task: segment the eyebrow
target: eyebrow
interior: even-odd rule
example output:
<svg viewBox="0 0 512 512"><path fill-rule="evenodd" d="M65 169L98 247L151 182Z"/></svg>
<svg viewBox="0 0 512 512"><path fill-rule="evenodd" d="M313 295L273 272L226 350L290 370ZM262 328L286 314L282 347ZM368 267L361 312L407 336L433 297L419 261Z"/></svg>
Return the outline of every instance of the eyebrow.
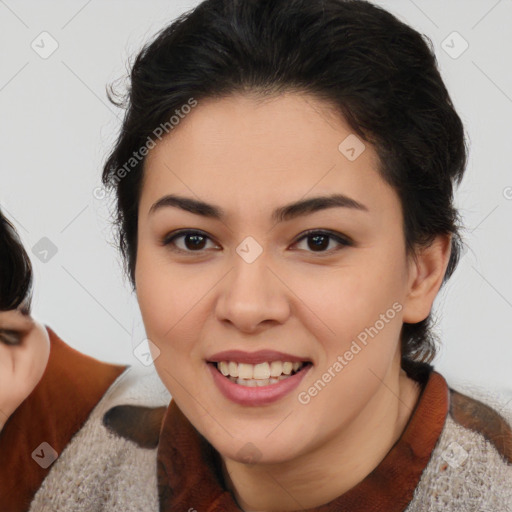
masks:
<svg viewBox="0 0 512 512"><path fill-rule="evenodd" d="M25 303L23 303L19 308L20 313L24 316L26 317L30 316L30 311L31 309L29 304Z"/></svg>
<svg viewBox="0 0 512 512"><path fill-rule="evenodd" d="M277 223L290 220L295 218L330 208L341 207L368 212L369 210L365 205L343 194L335 194L328 196L320 196L304 200L300 200L278 208L274 210L271 217L273 221ZM227 216L225 211L220 207L199 200L171 194L161 198L152 205L148 213L151 214L165 207L176 207L188 212L208 218L219 220L224 220Z"/></svg>

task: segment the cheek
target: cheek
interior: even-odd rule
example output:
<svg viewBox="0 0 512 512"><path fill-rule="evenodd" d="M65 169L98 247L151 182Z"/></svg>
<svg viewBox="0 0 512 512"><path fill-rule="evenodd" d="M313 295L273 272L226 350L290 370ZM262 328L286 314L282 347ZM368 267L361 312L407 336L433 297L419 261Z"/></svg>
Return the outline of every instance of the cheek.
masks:
<svg viewBox="0 0 512 512"><path fill-rule="evenodd" d="M326 358L320 363L327 368L334 364L338 356L344 356L349 366L354 368L369 367L379 368L383 365L389 364L398 346L402 324L402 313L405 290L403 267L404 263L396 252L383 250L378 253L369 250L364 256L360 253L356 262L334 270L325 275L319 280L317 275L316 279L306 280L301 276L303 286L299 295L307 298L306 303L310 310L316 313L321 322L316 326L311 325L310 329L323 346Z"/></svg>
<svg viewBox="0 0 512 512"><path fill-rule="evenodd" d="M140 250L136 268L136 292L139 305L148 337L159 346L161 342L166 337L166 333L170 330L177 321L177 315L179 311L179 304L177 304L177 298L178 292L181 287L179 282L175 279L171 279L162 272L161 266L155 263L153 259L143 251Z"/></svg>
<svg viewBox="0 0 512 512"><path fill-rule="evenodd" d="M338 269L318 279L318 276L309 283L304 281L301 293L312 310L318 312L324 323L339 335L353 331L355 327L364 328L368 323L372 324L395 303L402 303L405 291L400 264L387 264L375 262L362 263Z"/></svg>
<svg viewBox="0 0 512 512"><path fill-rule="evenodd" d="M206 285L199 280L199 273L193 274L185 273L177 266L169 264L158 250L142 245L138 252L135 274L137 299L141 312L147 336L159 349L164 359L174 360L170 356L179 352L189 353L192 348L192 342L198 323L192 321L197 315L197 305L207 290Z"/></svg>
<svg viewBox="0 0 512 512"><path fill-rule="evenodd" d="M38 383L46 369L50 353L50 342L48 334L45 327L42 324L36 323L34 328L26 341L27 348L31 353L31 362L30 369L28 373L30 382L25 383L31 390Z"/></svg>
<svg viewBox="0 0 512 512"><path fill-rule="evenodd" d="M390 264L390 260L381 260L381 264L365 262L348 268L339 269L321 282L318 288L313 286L303 292L312 299L308 304L313 311L318 311L322 321L330 328L321 331L312 330L323 350L315 378L299 390L312 397L311 403L319 411L332 410L333 403L344 412L345 421L355 416L377 391L392 365L399 343L402 320L401 316L403 291L400 276L401 268L398 263ZM333 419L326 428L338 428L338 420Z"/></svg>
<svg viewBox="0 0 512 512"><path fill-rule="evenodd" d="M137 251L135 270L135 283L138 302L145 321L148 320L148 327L157 328L159 318L162 322L169 313L164 314L165 308L179 287L179 283L175 282L172 275L169 275L169 267L162 259L160 248L155 246L145 231L142 231L139 236Z"/></svg>
<svg viewBox="0 0 512 512"><path fill-rule="evenodd" d="M147 337L156 347L150 346L156 370L165 386L173 396L180 396L180 388L176 383L185 381L180 370L184 367L183 361L186 354L187 348L180 335L180 330L183 330L183 311L183 300L180 301L181 293L181 285L175 277L165 275L165 270L162 266L155 263L154 259L142 249L138 254L135 274L137 298Z"/></svg>

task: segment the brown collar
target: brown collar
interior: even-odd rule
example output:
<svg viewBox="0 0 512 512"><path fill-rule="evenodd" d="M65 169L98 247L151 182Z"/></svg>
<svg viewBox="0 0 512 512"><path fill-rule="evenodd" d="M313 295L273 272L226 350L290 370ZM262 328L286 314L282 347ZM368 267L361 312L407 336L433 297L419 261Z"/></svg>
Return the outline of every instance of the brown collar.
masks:
<svg viewBox="0 0 512 512"><path fill-rule="evenodd" d="M50 340L50 357L43 377L33 391L9 418L0 434L0 453L2 461L0 468L0 510L7 512L27 511L35 493L53 466L43 467L51 461L51 452L44 442L60 454L72 437L83 425L90 413L109 387L125 368L124 366L103 363L75 350L63 342L52 329L46 327Z"/></svg>
<svg viewBox="0 0 512 512"><path fill-rule="evenodd" d="M326 504L308 511L313 512L333 512L343 510L354 512L403 512L412 499L414 491L417 486L443 428L449 407L449 389L444 377L432 370L428 375L416 407L401 437L377 467L363 480L347 492ZM220 455L192 425L172 400L164 419L158 451L158 480L161 512L186 512L194 509L203 512L237 512L241 511L230 491L223 487Z"/></svg>

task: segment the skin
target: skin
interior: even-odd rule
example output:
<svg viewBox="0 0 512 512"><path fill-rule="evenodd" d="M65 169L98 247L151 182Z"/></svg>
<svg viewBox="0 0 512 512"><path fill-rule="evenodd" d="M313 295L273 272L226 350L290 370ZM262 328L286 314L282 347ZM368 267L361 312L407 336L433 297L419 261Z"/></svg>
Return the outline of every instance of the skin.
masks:
<svg viewBox="0 0 512 512"><path fill-rule="evenodd" d="M28 314L19 309L0 312L0 430L19 405L24 401L33 390L41 378L47 365L50 349L50 343L47 331L42 324L38 323Z"/></svg>
<svg viewBox="0 0 512 512"><path fill-rule="evenodd" d="M337 147L353 131L331 106L311 96L294 92L261 100L246 93L202 102L148 154L139 208L138 245L135 278L137 294L147 334L161 353L154 351L156 369L183 413L221 455L225 480L243 510L295 510L323 505L357 484L377 466L402 433L419 396L419 386L400 369L400 331L403 322L416 323L426 318L441 284L450 254L450 236L439 236L429 248L417 252L416 258L406 256L401 207L397 193L379 176L377 155L370 143L356 161L349 161ZM216 352L233 349L249 351L276 349L314 362L298 389L273 404L255 407L238 405L225 398L214 384L205 360ZM376 322L397 301L403 308L306 406L298 401L298 393L309 388L346 352L359 333ZM270 212L287 203L338 192L366 205L368 211L335 207L275 224ZM223 221L206 218L172 206L149 212L155 202L170 193L218 205L227 212ZM353 240L353 246L342 246L330 237L319 251L303 233L310 229L332 231ZM171 233L184 228L200 230L207 236L199 250L183 235L167 247L161 243ZM248 235L256 239L264 252L250 265L235 250ZM243 450L249 442L257 448L255 464L244 463Z"/></svg>

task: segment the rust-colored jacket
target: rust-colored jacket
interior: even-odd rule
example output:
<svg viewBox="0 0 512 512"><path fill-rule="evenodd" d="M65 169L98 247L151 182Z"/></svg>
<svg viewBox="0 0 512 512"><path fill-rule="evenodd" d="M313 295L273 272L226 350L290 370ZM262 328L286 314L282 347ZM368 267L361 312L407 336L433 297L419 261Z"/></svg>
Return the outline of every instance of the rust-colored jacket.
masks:
<svg viewBox="0 0 512 512"><path fill-rule="evenodd" d="M50 353L47 367L41 379L32 392L9 418L0 434L0 512L23 512L28 510L34 495L51 469L56 456L60 454L75 434L83 426L93 409L107 390L126 368L122 366L104 363L75 350L62 341L51 328L46 327L50 338Z"/></svg>
<svg viewBox="0 0 512 512"><path fill-rule="evenodd" d="M76 438L68 445L34 498L30 512L82 512L86 511L137 512L240 512L240 508L223 480L218 452L202 437L172 400L168 408L158 405L166 402L165 393L157 400L163 386L156 375L143 380L126 371L108 391ZM422 392L414 411L401 437L375 469L356 486L329 502L308 512L413 512L512 511L512 434L510 426L498 412L482 402L449 388L445 379L430 366L416 364L407 373L421 383Z"/></svg>

